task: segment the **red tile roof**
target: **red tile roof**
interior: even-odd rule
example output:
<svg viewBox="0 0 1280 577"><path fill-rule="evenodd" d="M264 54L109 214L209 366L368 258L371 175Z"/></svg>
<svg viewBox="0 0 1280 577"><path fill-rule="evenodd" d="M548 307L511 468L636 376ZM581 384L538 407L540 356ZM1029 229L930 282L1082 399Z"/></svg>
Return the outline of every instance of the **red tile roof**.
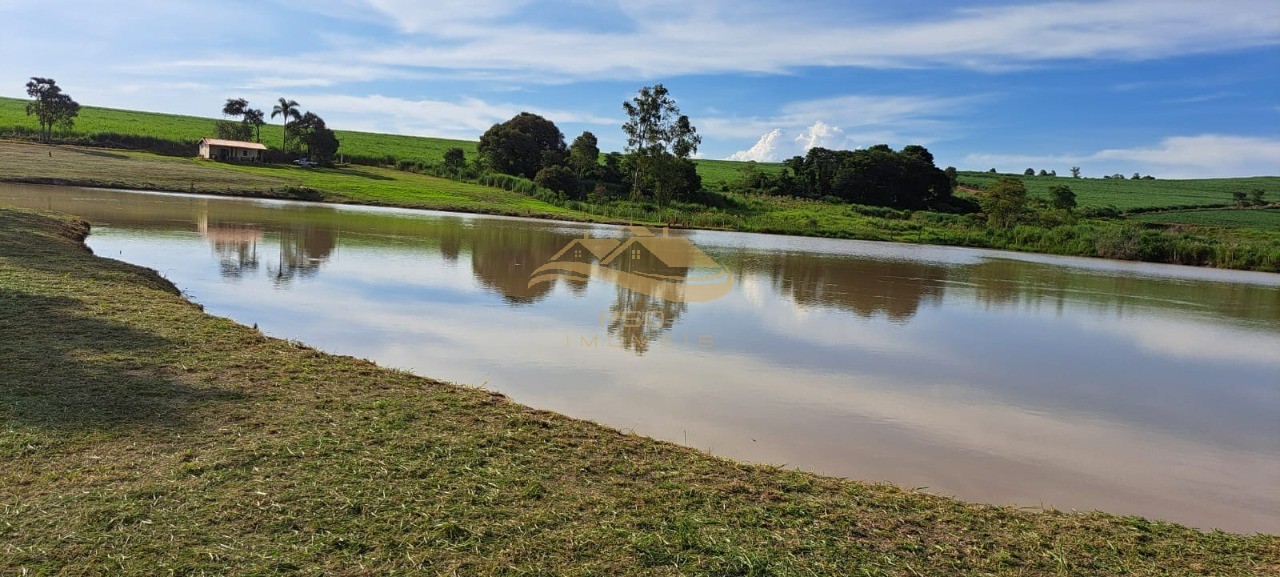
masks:
<svg viewBox="0 0 1280 577"><path fill-rule="evenodd" d="M210 138L202 138L201 143L206 143L210 145L236 148L240 148L262 150L267 150L266 146L260 143L226 140Z"/></svg>

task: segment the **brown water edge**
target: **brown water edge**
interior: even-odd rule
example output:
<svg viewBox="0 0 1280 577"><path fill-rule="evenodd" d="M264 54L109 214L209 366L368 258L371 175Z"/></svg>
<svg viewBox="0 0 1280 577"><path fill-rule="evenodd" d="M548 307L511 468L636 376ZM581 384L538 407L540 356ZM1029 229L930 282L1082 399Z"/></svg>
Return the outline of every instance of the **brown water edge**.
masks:
<svg viewBox="0 0 1280 577"><path fill-rule="evenodd" d="M599 283L529 286L529 274L575 237L617 234L613 228L411 211L40 187L2 187L0 201L81 214L96 225L88 242L98 253L158 269L212 312L335 352L363 356L426 375L494 388L522 402L738 458L869 480L884 480L977 501L1129 513L1236 531L1280 531L1280 378L1280 276L961 249L724 233L680 232L740 279L730 296L707 303L668 303ZM633 328L600 321L627 312L658 313L663 322ZM712 336L713 347L699 347L701 336Z"/></svg>

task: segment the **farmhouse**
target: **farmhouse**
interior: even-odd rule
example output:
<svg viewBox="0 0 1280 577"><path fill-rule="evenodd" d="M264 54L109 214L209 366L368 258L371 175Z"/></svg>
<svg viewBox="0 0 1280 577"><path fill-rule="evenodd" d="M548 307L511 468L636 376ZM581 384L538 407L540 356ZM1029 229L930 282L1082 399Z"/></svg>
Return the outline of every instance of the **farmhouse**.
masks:
<svg viewBox="0 0 1280 577"><path fill-rule="evenodd" d="M263 162L266 148L263 144L258 143L226 140L210 138L202 138L199 144L199 156L204 159L223 161L250 162Z"/></svg>

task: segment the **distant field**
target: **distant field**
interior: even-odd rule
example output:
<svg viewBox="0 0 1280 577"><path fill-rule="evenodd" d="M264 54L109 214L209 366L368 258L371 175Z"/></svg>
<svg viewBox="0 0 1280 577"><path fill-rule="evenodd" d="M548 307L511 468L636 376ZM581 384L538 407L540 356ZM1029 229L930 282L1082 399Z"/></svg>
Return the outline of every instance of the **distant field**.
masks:
<svg viewBox="0 0 1280 577"><path fill-rule="evenodd" d="M67 146L53 148L22 142L0 141L0 181L40 182L133 189L264 195L282 197L298 197L290 189L306 188L321 192L319 200L457 211L547 217L581 220L586 215L546 203L516 192L390 169L365 166L329 169L311 169L282 165L238 165L128 151L115 151Z"/></svg>
<svg viewBox="0 0 1280 577"><path fill-rule="evenodd" d="M84 106L75 123L74 134L115 133L145 136L171 140L195 142L204 137L213 135L217 119ZM377 158L390 156L397 160L439 162L448 148L461 147L471 159L476 153L477 142L473 141L335 130L341 143L340 154ZM717 160L698 160L698 171L708 185L721 181L730 182L740 177L743 163ZM35 121L25 114L25 100L0 97L0 134L7 127L36 128ZM282 127L277 121L261 127L262 141L270 147L280 148ZM759 170L780 170L780 164L759 164ZM576 135L567 135L568 140Z"/></svg>
<svg viewBox="0 0 1280 577"><path fill-rule="evenodd" d="M1228 227L1245 227L1280 231L1280 209L1213 209L1211 210L1189 210L1141 214L1132 216L1133 220L1165 224L1179 224Z"/></svg>
<svg viewBox="0 0 1280 577"><path fill-rule="evenodd" d="M1267 199L1280 199L1280 177L1264 177L1187 180L1134 180L1057 177L1030 177L1017 175L1025 183L1030 196L1048 199L1048 188L1054 185L1067 185L1073 190L1081 207L1102 207L1110 205L1122 210L1168 207L1184 207L1213 205L1224 206L1232 203L1232 191L1265 190ZM960 172L959 183L965 186L984 188L1003 175L980 172Z"/></svg>

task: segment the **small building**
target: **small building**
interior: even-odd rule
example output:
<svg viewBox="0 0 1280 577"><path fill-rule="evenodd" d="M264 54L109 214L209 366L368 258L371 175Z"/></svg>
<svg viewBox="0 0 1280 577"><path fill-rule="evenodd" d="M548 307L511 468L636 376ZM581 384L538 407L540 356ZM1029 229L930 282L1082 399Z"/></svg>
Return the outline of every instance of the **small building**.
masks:
<svg viewBox="0 0 1280 577"><path fill-rule="evenodd" d="M226 140L210 138L202 138L199 144L199 156L204 159L221 161L244 162L262 162L265 157L266 146L260 143Z"/></svg>

